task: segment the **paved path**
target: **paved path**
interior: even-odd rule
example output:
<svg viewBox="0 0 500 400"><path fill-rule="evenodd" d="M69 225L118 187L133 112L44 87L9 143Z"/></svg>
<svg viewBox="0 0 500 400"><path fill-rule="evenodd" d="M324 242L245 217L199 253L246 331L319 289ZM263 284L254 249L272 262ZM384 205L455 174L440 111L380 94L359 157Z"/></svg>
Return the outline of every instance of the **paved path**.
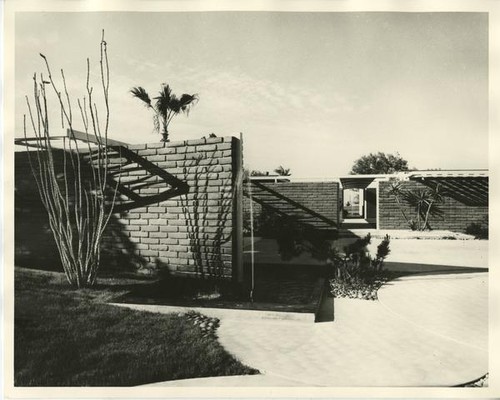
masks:
<svg viewBox="0 0 500 400"><path fill-rule="evenodd" d="M313 324L295 321L241 320L223 320L219 329L220 340L224 347L243 362L260 370L265 374L309 386L452 386L474 380L485 374L488 369L487 334L487 273L476 273L439 276L431 279L427 276L404 278L379 290L380 301L369 301L346 299L335 299L335 312L336 318L334 322Z"/></svg>
<svg viewBox="0 0 500 400"><path fill-rule="evenodd" d="M335 299L335 322L315 323L300 321L223 317L218 332L220 340L226 349L246 364L259 369L263 375L207 378L155 383L154 386L231 386L235 387L250 386L329 386L333 387L388 386L396 387L423 386L452 386L473 381L488 372L487 333L488 329L487 294L488 273L463 273L440 275L416 275L395 280L379 290L379 301L370 301L347 299Z"/></svg>
<svg viewBox="0 0 500 400"><path fill-rule="evenodd" d="M407 239L391 239L390 244L390 253L386 260L389 265L398 263L405 264L410 268L414 265L421 265L440 266L442 270L451 267L463 267L488 268L488 249L489 241L485 240L429 240ZM368 249L372 255L376 254L378 244L380 243L380 239L373 239ZM408 268L404 267L401 269L405 270Z"/></svg>
<svg viewBox="0 0 500 400"><path fill-rule="evenodd" d="M390 242L391 251L386 260L387 265L390 269L405 270L420 270L425 271L439 266L441 270L456 267L488 267L488 240L466 240L396 239L392 238ZM276 240L257 238L255 244L255 263L272 264L325 265L320 261L316 260L306 253L287 261L283 261L279 254ZM368 248L371 254L375 255L381 239L373 238ZM335 246L341 251L346 244L353 243L353 239L340 239L335 242ZM244 256L245 262L250 262L250 246L247 239Z"/></svg>

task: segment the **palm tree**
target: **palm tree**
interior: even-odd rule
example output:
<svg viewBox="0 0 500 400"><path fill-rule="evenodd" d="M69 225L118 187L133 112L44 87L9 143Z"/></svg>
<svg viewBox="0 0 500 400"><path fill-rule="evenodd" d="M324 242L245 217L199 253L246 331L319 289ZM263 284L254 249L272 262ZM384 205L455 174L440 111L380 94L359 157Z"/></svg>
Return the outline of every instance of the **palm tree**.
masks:
<svg viewBox="0 0 500 400"><path fill-rule="evenodd" d="M416 189L414 190L405 192L404 196L407 203L415 209L417 219L416 224L417 230L421 231L424 230L421 223L422 218L424 213L427 208L430 201L430 194L428 190L420 189Z"/></svg>
<svg viewBox="0 0 500 400"><path fill-rule="evenodd" d="M405 192L405 199L410 205L414 207L417 214L417 229L422 231L428 228L429 215L439 215L443 212L438 208L438 204L443 201L443 193L439 184L434 187L425 189L419 189L412 191Z"/></svg>
<svg viewBox="0 0 500 400"><path fill-rule="evenodd" d="M187 94L184 94L179 98L174 94L168 84L163 83L158 96L152 99L157 101L153 104L151 98L144 88L140 87L135 87L131 89L132 95L145 103L146 107L152 110L154 114L153 119L155 131L162 134L162 142L169 142L169 136L168 127L173 117L181 113L188 115L191 107L195 105L198 100L198 95L196 94L191 95Z"/></svg>
<svg viewBox="0 0 500 400"><path fill-rule="evenodd" d="M428 195L429 197L427 205L427 209L425 214L425 218L423 224L423 229L426 229L428 227L428 223L429 215L438 210L435 204L443 202L443 193L439 182L435 187L428 190Z"/></svg>
<svg viewBox="0 0 500 400"><path fill-rule="evenodd" d="M396 202L397 202L398 208L402 214L406 222L410 225L412 225L411 224L406 214L402 204L401 203L401 198L405 196L405 192L403 188L402 187L402 183L400 182L394 181L392 182L391 182L388 190L388 194L395 198Z"/></svg>

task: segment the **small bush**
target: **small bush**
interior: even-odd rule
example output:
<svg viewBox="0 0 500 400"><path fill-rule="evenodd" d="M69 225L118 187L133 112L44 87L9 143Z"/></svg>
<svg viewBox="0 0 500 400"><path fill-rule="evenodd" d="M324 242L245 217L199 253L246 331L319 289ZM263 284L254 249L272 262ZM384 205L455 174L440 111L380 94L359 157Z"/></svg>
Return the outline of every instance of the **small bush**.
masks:
<svg viewBox="0 0 500 400"><path fill-rule="evenodd" d="M478 223L472 223L468 225L465 231L466 234L472 235L477 239L488 239L489 237L489 227L488 220L486 219L482 221L484 222Z"/></svg>
<svg viewBox="0 0 500 400"><path fill-rule="evenodd" d="M372 260L372 264L376 270L381 270L382 268L383 262L390 252L389 243L390 245L390 240L389 235L386 235L382 241L379 245L378 244L376 257Z"/></svg>
<svg viewBox="0 0 500 400"><path fill-rule="evenodd" d="M390 237L387 235L378 246L376 255L373 259L366 248L371 241L371 236L369 234L363 238L357 240L344 248L344 254L339 253L335 248L331 248L330 255L328 261L332 268L331 273L332 277L330 281L332 294L336 297L362 298L374 301L377 297L376 293L378 289L384 282L388 280L390 275L387 271L383 270L383 264L385 259L390 252Z"/></svg>

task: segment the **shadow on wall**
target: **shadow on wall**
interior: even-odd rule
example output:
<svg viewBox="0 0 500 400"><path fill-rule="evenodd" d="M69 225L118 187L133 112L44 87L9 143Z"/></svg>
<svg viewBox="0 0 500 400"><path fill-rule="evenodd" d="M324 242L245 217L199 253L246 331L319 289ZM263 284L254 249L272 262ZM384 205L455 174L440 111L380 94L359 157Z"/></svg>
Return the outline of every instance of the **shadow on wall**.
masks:
<svg viewBox="0 0 500 400"><path fill-rule="evenodd" d="M306 204L277 191L260 182L252 182L252 199L258 208L254 214L253 226L254 230L254 236L275 240L281 260L288 261L305 253L309 253L314 259L323 260L331 243L338 238L337 222L319 212L314 210L309 206L319 199L315 197L310 198ZM247 236L250 232L250 215L248 209L244 216L244 232ZM332 205L331 209L336 213L335 207L337 203L332 195L325 193L321 195ZM300 188L295 183L286 184L292 194L296 191L303 192L304 188ZM251 200L246 182L244 196ZM262 254L258 254L257 259L266 257ZM266 251L263 246L258 252ZM299 197L305 195L301 192ZM294 190L294 185L298 188Z"/></svg>
<svg viewBox="0 0 500 400"><path fill-rule="evenodd" d="M290 192L295 192L302 200L291 199L290 195L286 195L260 182L252 181L252 196L253 200L262 206L272 210L279 215L293 217L302 224L311 226L317 229L330 230L337 228L337 222L324 214L326 213L316 211L310 207L316 206L320 199L317 197L323 197L323 201L326 194L320 194L312 193L309 197L307 192L308 188L303 186L299 183L281 184L282 187L286 186L291 188ZM326 201L331 204L329 211L336 214L334 197L326 195ZM305 198L310 199L306 204ZM247 190L244 195L249 196ZM280 184L275 184L277 188ZM247 184L244 188L247 189Z"/></svg>
<svg viewBox="0 0 500 400"><path fill-rule="evenodd" d="M22 267L62 271L62 266L58 251L49 223L47 213L41 201L37 186L32 174L27 152L16 152L15 158L15 264ZM101 256L101 272L110 271L131 272L136 271L138 267L144 264L143 260L138 254L135 244L130 241L117 214L113 214L106 229ZM62 150L53 152L56 170L62 170L63 162ZM84 173L90 173L90 164L83 161L81 166ZM108 197L113 195L111 190Z"/></svg>
<svg viewBox="0 0 500 400"><path fill-rule="evenodd" d="M15 203L15 233L14 237L15 255L15 265L24 267L37 268L55 271L62 271L62 266L53 235L50 229L47 214L41 202L36 202L38 194L37 190L23 190L26 188L20 188L16 174ZM31 187L32 189L35 184L33 180Z"/></svg>
<svg viewBox="0 0 500 400"><path fill-rule="evenodd" d="M431 189L431 190L439 186L444 196L443 206L437 204L431 212L431 216L435 219L437 226L441 222L447 219L446 210L450 208L447 204L451 198L459 204L466 206L471 210L488 207L488 195L489 185L487 177L462 178L458 177L434 178L416 179L414 180L420 183ZM487 213L484 217L471 218L474 220L472 224L488 225L488 218ZM469 224L461 229L467 232L471 224ZM432 225L429 221L429 228L433 229Z"/></svg>
<svg viewBox="0 0 500 400"><path fill-rule="evenodd" d="M212 156L205 154L192 160L191 164L183 170L184 180L190 182L188 193L180 195L180 201L186 224L190 246L189 250L192 255L196 275L202 278L209 278L220 279L231 275L227 270L232 267L231 261L232 215L232 208L235 195L234 189L228 190L224 188L234 188L231 184L232 177L223 178L219 185L221 189L209 185L210 176L217 173L219 166L209 162Z"/></svg>
<svg viewBox="0 0 500 400"><path fill-rule="evenodd" d="M421 183L433 189L438 184L441 186L446 196L450 197L463 204L469 206L488 206L488 197L489 185L487 177L462 178L458 177L448 177L444 178L428 178L416 181Z"/></svg>
<svg viewBox="0 0 500 400"><path fill-rule="evenodd" d="M477 224L479 228L488 231L488 178L483 176L451 177L414 177L407 181L392 180L379 182L379 226L383 229L403 229L422 230L426 229L447 230L458 232L466 232Z"/></svg>
<svg viewBox="0 0 500 400"><path fill-rule="evenodd" d="M187 184L166 171L162 168L131 150L123 146L114 146L112 156L110 159L110 171L108 175L110 178L110 186L117 187L122 199L113 209L117 212L121 212L161 202L188 192L189 188ZM149 188L159 187L166 188L160 194L147 195L140 195L140 191L146 192ZM140 175L136 175L139 171Z"/></svg>
<svg viewBox="0 0 500 400"><path fill-rule="evenodd" d="M118 199L102 240L101 269L134 271L143 266L148 269L172 267L174 272L193 274L205 278L231 277L233 271L232 258L234 247L232 242L235 190L234 160L227 162L232 154L219 156L220 151L210 154L203 149L199 158L192 154L180 161L168 160L167 154L178 152L174 147L157 150L158 146L143 148L144 155L153 155L150 160L159 161L158 165L143 157L139 148L137 152L119 145L110 147L108 174L109 199L114 195L114 187L118 186ZM28 267L36 265L48 269L61 269L59 255L50 229L46 212L41 202L28 160L27 152L16 153L16 263ZM173 217L167 228L151 235L151 228L160 228L148 225L154 213L149 213L149 205L163 207L166 218ZM86 175L92 173L90 160L96 155L91 152L82 156ZM64 153L61 149L55 153L56 171L63 171ZM173 168L176 177L164 169ZM225 157L224 162L220 162L217 157ZM169 215L169 203L174 205ZM153 225L159 225L161 218Z"/></svg>
<svg viewBox="0 0 500 400"><path fill-rule="evenodd" d="M143 267L146 263L143 257L140 256L137 250L136 244L130 240L123 225L117 217L113 214L106 228L105 235L101 252L101 266L106 270L117 272L135 272Z"/></svg>

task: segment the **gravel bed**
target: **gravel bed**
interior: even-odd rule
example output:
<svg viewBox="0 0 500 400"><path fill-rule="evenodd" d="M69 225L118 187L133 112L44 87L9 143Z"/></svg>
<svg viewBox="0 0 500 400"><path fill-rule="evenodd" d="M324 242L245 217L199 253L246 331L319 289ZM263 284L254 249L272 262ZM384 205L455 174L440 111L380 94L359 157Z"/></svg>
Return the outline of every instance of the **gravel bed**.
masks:
<svg viewBox="0 0 500 400"><path fill-rule="evenodd" d="M335 279L330 279L330 291L333 296L337 298L346 298L368 300L378 300L378 290L387 282L401 276L401 273L384 270L377 276L364 281L361 278L357 281L349 283L340 282Z"/></svg>
<svg viewBox="0 0 500 400"><path fill-rule="evenodd" d="M184 316L194 324L192 325L198 326L202 333L202 337L209 337L216 338L216 331L219 326L220 322L219 318L214 318L208 317L204 315L194 311L190 311L184 314L180 313L179 312L179 316Z"/></svg>
<svg viewBox="0 0 500 400"><path fill-rule="evenodd" d="M331 291L332 295L336 298L349 298L353 299L374 300L378 300L377 292L380 287L385 282L377 282L370 284L357 285L353 287L348 286L332 280L330 283Z"/></svg>

